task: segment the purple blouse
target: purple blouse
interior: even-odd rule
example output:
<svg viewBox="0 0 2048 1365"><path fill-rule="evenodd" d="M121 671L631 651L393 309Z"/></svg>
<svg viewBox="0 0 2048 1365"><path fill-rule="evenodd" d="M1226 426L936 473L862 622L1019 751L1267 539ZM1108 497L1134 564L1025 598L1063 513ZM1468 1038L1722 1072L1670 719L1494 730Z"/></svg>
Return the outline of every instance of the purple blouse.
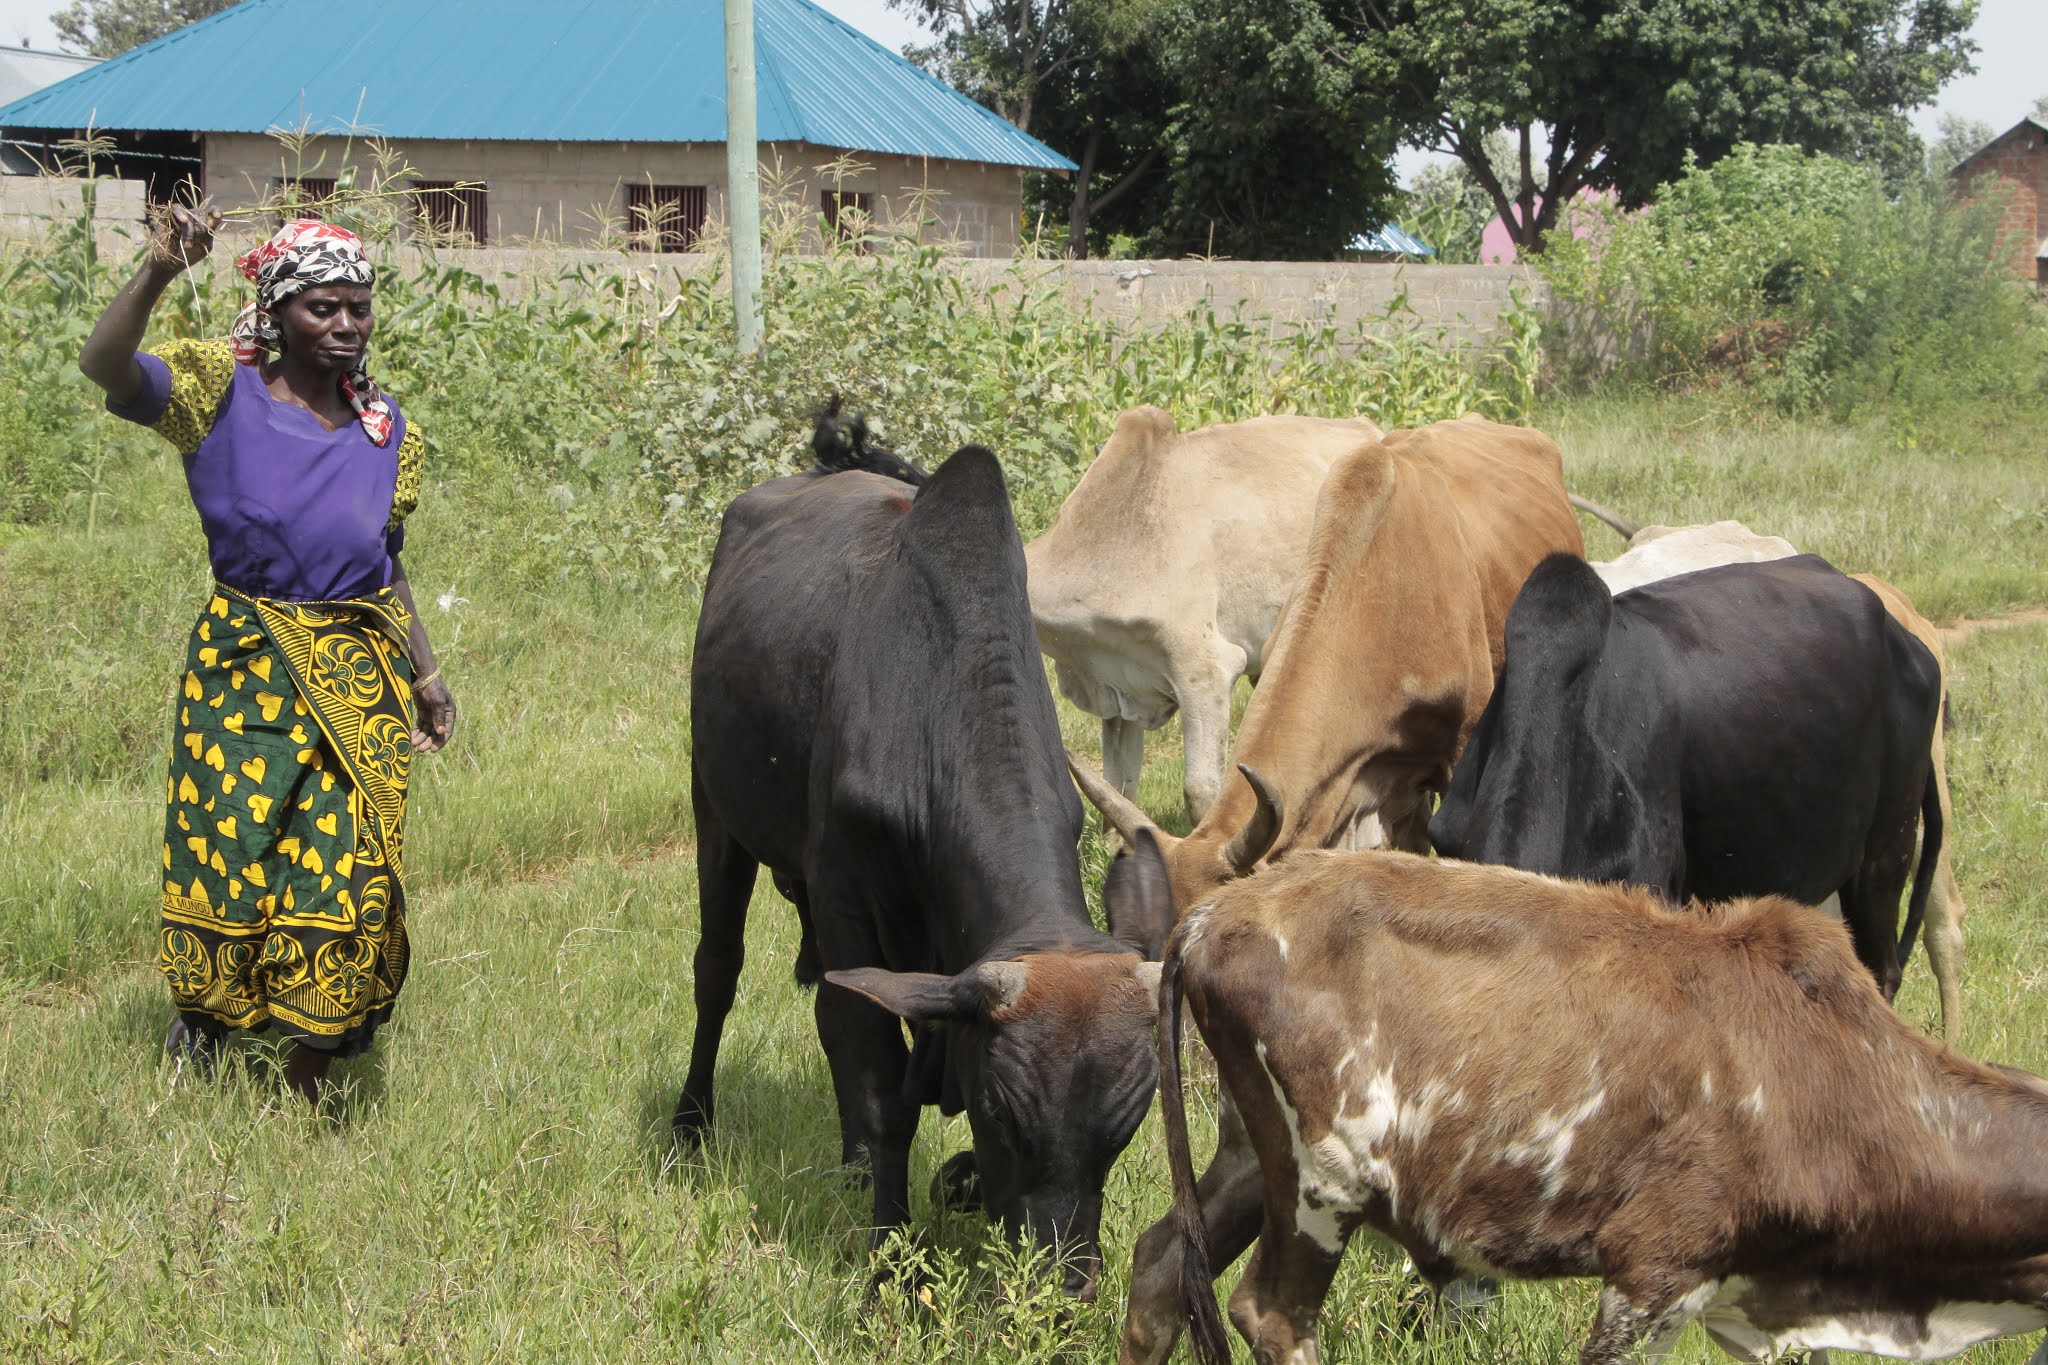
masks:
<svg viewBox="0 0 2048 1365"><path fill-rule="evenodd" d="M395 423L389 444L379 448L355 420L330 432L310 410L273 398L255 367L235 364L209 424L200 412L173 414L174 399L188 403L208 386L196 382L188 395L164 357L139 352L144 387L131 403L106 405L114 415L155 428L180 447L191 496L208 542L210 563L218 581L251 596L288 601L336 600L370 595L391 582L392 558L403 545L403 525L390 526L406 422L393 403Z"/></svg>

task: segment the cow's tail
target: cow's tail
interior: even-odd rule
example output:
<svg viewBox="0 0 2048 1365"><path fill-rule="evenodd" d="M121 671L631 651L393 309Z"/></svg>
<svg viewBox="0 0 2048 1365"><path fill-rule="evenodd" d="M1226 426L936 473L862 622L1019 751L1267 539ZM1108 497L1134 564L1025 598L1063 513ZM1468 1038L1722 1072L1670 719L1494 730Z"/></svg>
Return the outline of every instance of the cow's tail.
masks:
<svg viewBox="0 0 2048 1365"><path fill-rule="evenodd" d="M829 473L858 470L879 474L921 487L928 477L917 466L895 454L870 443L868 426L863 415L857 412L842 417L842 398L836 394L817 414L812 443L817 469Z"/></svg>
<svg viewBox="0 0 2048 1365"><path fill-rule="evenodd" d="M1937 774L1930 768L1926 782L1921 811L1923 833L1919 860L1912 886L1898 953L1899 962L1902 968L1909 958L1922 921L1936 873L1945 833Z"/></svg>
<svg viewBox="0 0 2048 1365"><path fill-rule="evenodd" d="M1173 1195L1173 1212L1178 1231L1178 1284L1192 1352L1201 1365L1228 1365L1230 1352L1214 1290L1207 1228L1199 1203L1190 1145L1179 1057L1183 993L1182 964L1190 919L1171 937L1163 962L1159 1005L1158 1050L1159 1091Z"/></svg>

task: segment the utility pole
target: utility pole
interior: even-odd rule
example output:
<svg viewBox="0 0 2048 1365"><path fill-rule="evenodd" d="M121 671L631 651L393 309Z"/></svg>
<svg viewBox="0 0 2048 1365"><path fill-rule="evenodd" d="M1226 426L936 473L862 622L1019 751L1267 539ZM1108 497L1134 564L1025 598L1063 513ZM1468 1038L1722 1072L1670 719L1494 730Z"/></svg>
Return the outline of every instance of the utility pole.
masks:
<svg viewBox="0 0 2048 1365"><path fill-rule="evenodd" d="M732 289L740 356L756 356L762 347L763 326L759 298L762 275L756 105L756 76L753 0L724 0L726 63L727 120L728 217L731 237Z"/></svg>

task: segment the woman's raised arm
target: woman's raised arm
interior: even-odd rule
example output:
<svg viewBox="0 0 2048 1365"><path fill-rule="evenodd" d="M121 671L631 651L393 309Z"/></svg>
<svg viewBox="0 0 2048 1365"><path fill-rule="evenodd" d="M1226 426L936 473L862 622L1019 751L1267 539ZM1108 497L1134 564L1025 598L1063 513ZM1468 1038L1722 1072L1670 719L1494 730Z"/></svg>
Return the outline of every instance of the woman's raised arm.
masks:
<svg viewBox="0 0 2048 1365"><path fill-rule="evenodd" d="M151 241L150 252L134 277L115 295L83 346L78 360L79 370L118 403L134 401L144 380L136 356L152 310L171 280L209 253L222 215L212 208L205 215L175 204Z"/></svg>

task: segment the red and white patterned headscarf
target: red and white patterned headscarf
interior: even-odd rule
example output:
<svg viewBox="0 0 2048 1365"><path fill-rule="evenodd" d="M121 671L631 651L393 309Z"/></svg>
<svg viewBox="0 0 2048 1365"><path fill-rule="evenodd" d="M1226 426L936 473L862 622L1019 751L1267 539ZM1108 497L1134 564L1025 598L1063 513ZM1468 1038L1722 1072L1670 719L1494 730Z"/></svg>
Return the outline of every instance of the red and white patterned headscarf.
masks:
<svg viewBox="0 0 2048 1365"><path fill-rule="evenodd" d="M236 359L246 365L258 365L268 354L280 350L283 342L272 312L285 301L308 288L333 284L374 285L375 271L355 233L314 219L299 219L286 224L276 234L238 259L237 268L258 286L257 300L241 310L230 332ZM342 376L341 388L371 440L381 447L389 442L394 421L391 407L360 363Z"/></svg>

